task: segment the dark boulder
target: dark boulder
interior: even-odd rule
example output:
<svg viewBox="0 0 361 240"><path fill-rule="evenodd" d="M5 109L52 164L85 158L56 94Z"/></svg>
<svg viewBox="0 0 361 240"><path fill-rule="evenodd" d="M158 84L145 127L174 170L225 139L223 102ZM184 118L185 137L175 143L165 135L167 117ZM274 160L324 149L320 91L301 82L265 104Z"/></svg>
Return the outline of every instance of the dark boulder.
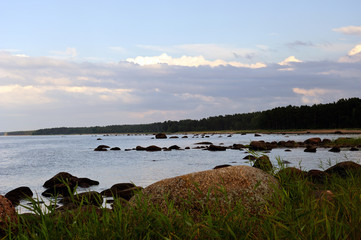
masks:
<svg viewBox="0 0 361 240"><path fill-rule="evenodd" d="M134 149L137 151L145 151L146 149L147 148L140 146L138 146Z"/></svg>
<svg viewBox="0 0 361 240"><path fill-rule="evenodd" d="M119 151L122 150L118 147L114 147L109 150L117 151Z"/></svg>
<svg viewBox="0 0 361 240"><path fill-rule="evenodd" d="M33 196L33 193L29 187L23 186L21 187L19 187L8 192L5 196L8 199L14 204L12 205L18 205L20 202L20 200L28 198Z"/></svg>
<svg viewBox="0 0 361 240"><path fill-rule="evenodd" d="M319 145L321 143L321 139L317 137L315 138L310 138L304 141L304 144L311 145Z"/></svg>
<svg viewBox="0 0 361 240"><path fill-rule="evenodd" d="M197 142L199 143L195 143L195 145L212 145L212 142Z"/></svg>
<svg viewBox="0 0 361 240"><path fill-rule="evenodd" d="M154 145L152 145L147 147L146 146L146 151L152 152L156 151L160 151L163 149L159 147Z"/></svg>
<svg viewBox="0 0 361 240"><path fill-rule="evenodd" d="M359 151L359 149L355 147L351 147L350 150L351 151Z"/></svg>
<svg viewBox="0 0 361 240"><path fill-rule="evenodd" d="M100 194L107 197L111 197L115 196L117 192L123 191L128 189L136 187L137 186L132 183L119 183L114 185L109 189L107 189L101 192Z"/></svg>
<svg viewBox="0 0 361 240"><path fill-rule="evenodd" d="M179 150L180 148L180 147L176 145L173 145L171 146L167 149L174 150Z"/></svg>
<svg viewBox="0 0 361 240"><path fill-rule="evenodd" d="M244 159L251 160L255 160L258 158L252 155L248 155L243 158Z"/></svg>
<svg viewBox="0 0 361 240"><path fill-rule="evenodd" d="M316 183L323 184L329 176L329 174L323 171L319 170L318 170L312 169L314 170L310 170L307 172L307 176L312 182Z"/></svg>
<svg viewBox="0 0 361 240"><path fill-rule="evenodd" d="M99 145L98 147L93 150L96 151L107 151L107 148L111 148L109 146L103 145Z"/></svg>
<svg viewBox="0 0 361 240"><path fill-rule="evenodd" d="M181 138L188 138L188 136L184 136Z"/></svg>
<svg viewBox="0 0 361 240"><path fill-rule="evenodd" d="M227 148L223 146L218 146L211 144L213 145L208 146L207 150L212 151L226 151Z"/></svg>
<svg viewBox="0 0 361 240"><path fill-rule="evenodd" d="M307 146L305 150L304 151L304 152L308 152L315 153L317 151L317 147L313 146Z"/></svg>
<svg viewBox="0 0 361 240"><path fill-rule="evenodd" d="M76 186L74 183L70 182L66 184L61 183L57 184L45 190L42 194L42 196L48 197L52 197L60 195L61 196L65 197L73 195Z"/></svg>
<svg viewBox="0 0 361 240"><path fill-rule="evenodd" d="M59 183L60 185L62 184L69 185L71 188L76 186L77 185L81 186L82 187L88 187L94 185L99 185L99 182L88 178L79 178L70 174L71 173L64 172L60 172L50 179L46 181L43 185L44 188L50 188L59 187Z"/></svg>
<svg viewBox="0 0 361 240"><path fill-rule="evenodd" d="M232 149L237 150L241 150L246 147L242 144L233 144L231 148Z"/></svg>
<svg viewBox="0 0 361 240"><path fill-rule="evenodd" d="M346 162L341 162L325 170L325 172L331 175L337 175L341 177L345 177L350 173L360 173L361 171L361 165L351 161L344 161Z"/></svg>
<svg viewBox="0 0 361 240"><path fill-rule="evenodd" d="M253 135L256 137L261 137L261 135L256 133Z"/></svg>
<svg viewBox="0 0 361 240"><path fill-rule="evenodd" d="M163 133L159 133L155 135L155 138L158 139L166 139L167 137L167 135Z"/></svg>
<svg viewBox="0 0 361 240"><path fill-rule="evenodd" d="M176 136L172 136L168 138L172 139L178 139L180 137Z"/></svg>
<svg viewBox="0 0 361 240"><path fill-rule="evenodd" d="M321 144L324 146L327 146L331 144L333 142L329 139L325 138L326 139L323 139Z"/></svg>
<svg viewBox="0 0 361 240"><path fill-rule="evenodd" d="M268 156L264 155L262 156L257 158L253 166L253 167L258 168L266 172L270 172L273 168L273 166Z"/></svg>
<svg viewBox="0 0 361 240"><path fill-rule="evenodd" d="M222 164L224 165L218 165L213 168L214 169L218 169L226 167L230 167L232 165L226 164Z"/></svg>
<svg viewBox="0 0 361 240"><path fill-rule="evenodd" d="M293 167L286 167L288 168L281 169L276 175L277 178L287 182L291 181L300 180L301 180L307 177L307 172L301 170Z"/></svg>
<svg viewBox="0 0 361 240"><path fill-rule="evenodd" d="M330 152L340 152L341 151L339 147L335 146L336 147L332 147L329 151Z"/></svg>
<svg viewBox="0 0 361 240"><path fill-rule="evenodd" d="M266 142L262 141L251 141L249 148L250 149L256 151L271 150L271 148Z"/></svg>

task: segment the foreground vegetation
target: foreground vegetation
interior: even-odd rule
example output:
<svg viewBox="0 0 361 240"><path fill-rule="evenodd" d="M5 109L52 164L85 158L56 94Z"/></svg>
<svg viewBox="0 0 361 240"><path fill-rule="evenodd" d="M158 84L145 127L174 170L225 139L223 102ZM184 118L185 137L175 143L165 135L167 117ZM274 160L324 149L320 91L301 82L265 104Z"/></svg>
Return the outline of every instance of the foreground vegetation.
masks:
<svg viewBox="0 0 361 240"><path fill-rule="evenodd" d="M39 203L33 202L34 215L28 214L19 216L19 224L11 226L5 230L7 239L361 239L361 189L359 185L361 181L361 173L354 172L345 177L334 176L321 183L313 183L300 175L287 173L275 174L280 181L281 187L269 201L261 215L257 216L249 214L241 205L231 206L223 212L216 206L210 207L206 205L195 214L190 210L181 210L171 207L166 212L147 202L135 202L130 205L121 200L115 200L113 210L105 208L96 208L81 204L79 208L70 210L56 211L52 204L47 207L47 215L42 211ZM328 195L318 194L324 190L329 190L332 194ZM168 206L172 206L171 201Z"/></svg>
<svg viewBox="0 0 361 240"><path fill-rule="evenodd" d="M19 135L26 134L43 135L66 134L92 134L115 133L148 133L167 132L171 133L176 132L217 131L228 130L226 131L262 130L266 129L270 130L301 129L338 129L343 128L361 129L361 99L357 98L351 98L349 99L341 99L337 102L326 104L319 104L311 106L296 106L278 107L267 111L257 112L210 117L197 120L191 120L189 119L177 121L169 121L147 124L123 125L115 125L100 127L101 126L89 127L75 127L71 128L67 127L44 129L37 130L32 132L12 132L7 135Z"/></svg>

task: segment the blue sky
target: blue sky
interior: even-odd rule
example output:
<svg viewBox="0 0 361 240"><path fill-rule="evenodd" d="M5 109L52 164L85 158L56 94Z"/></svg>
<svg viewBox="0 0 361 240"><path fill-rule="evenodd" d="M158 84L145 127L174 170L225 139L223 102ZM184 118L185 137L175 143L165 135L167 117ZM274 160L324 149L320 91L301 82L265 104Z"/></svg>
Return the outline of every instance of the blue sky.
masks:
<svg viewBox="0 0 361 240"><path fill-rule="evenodd" d="M190 118L195 119L216 115L263 110L278 106L333 102L339 98L361 97L361 18L360 13L361 1L177 1L74 1L1 1L0 6L0 131L21 130L63 126L85 126L132 123L142 123Z"/></svg>

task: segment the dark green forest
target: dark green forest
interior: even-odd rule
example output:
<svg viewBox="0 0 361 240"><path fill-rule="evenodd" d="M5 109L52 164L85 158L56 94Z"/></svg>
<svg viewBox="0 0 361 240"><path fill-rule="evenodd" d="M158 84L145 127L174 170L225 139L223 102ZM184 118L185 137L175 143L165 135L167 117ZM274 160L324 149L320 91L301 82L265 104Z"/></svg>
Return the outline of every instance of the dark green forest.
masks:
<svg viewBox="0 0 361 240"><path fill-rule="evenodd" d="M169 121L146 124L124 125L97 126L91 127L67 127L44 129L37 130L32 132L33 135L64 134L86 134L129 133L147 133L166 132L170 133L177 132L206 131L217 131L228 130L232 131L243 130L275 130L298 129L324 129L347 128L361 128L361 99L357 98L352 98L348 99L341 99L336 102L325 104L317 104L310 106L293 106L279 107L269 110L258 112L209 117L198 120L191 120L189 119L177 121Z"/></svg>

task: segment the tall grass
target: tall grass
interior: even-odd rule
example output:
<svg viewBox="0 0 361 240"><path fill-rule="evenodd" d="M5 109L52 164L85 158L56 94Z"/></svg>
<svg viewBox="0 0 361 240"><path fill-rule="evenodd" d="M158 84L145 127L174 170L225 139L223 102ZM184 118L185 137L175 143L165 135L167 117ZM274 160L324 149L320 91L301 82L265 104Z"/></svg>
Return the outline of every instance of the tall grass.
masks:
<svg viewBox="0 0 361 240"><path fill-rule="evenodd" d="M99 208L89 206L85 202L81 202L78 207L69 210L57 211L50 202L45 211L39 202L33 201L31 208L34 209L34 214L19 215L19 223L3 230L7 233L4 239L361 239L361 190L359 185L361 181L361 174L353 173L346 178L334 177L330 178L322 185L312 183L305 178L286 175L277 175L281 186L269 200L264 211L259 215L250 215L243 207L240 202L234 206L230 206L226 209L219 210L217 203L211 207L207 205L202 206L196 213L191 209L180 209L174 206L171 201L168 201L168 207L166 211L148 201L146 197L137 198L130 205L116 198L112 210L103 207ZM334 194L330 198L319 196L315 193L328 189Z"/></svg>

